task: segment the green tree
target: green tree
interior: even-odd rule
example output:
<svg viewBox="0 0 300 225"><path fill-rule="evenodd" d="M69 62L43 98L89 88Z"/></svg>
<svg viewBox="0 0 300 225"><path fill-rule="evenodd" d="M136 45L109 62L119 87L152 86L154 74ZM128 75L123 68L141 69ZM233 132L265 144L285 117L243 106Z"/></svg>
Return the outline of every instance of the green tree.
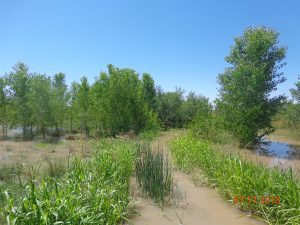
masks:
<svg viewBox="0 0 300 225"><path fill-rule="evenodd" d="M67 111L69 122L70 128L70 132L73 133L74 131L74 124L76 124L77 112L76 108L77 96L79 88L79 84L75 82L72 82L70 89L68 92L68 96L69 96L67 104Z"/></svg>
<svg viewBox="0 0 300 225"><path fill-rule="evenodd" d="M7 85L7 79L4 77L0 77L0 123L2 127L3 137L6 138L7 138L8 116L9 104L10 103L8 94Z"/></svg>
<svg viewBox="0 0 300 225"><path fill-rule="evenodd" d="M90 128L91 119L90 115L91 109L90 87L90 86L88 82L87 77L82 77L81 80L81 82L78 87L78 90L76 98L76 109L78 113L80 123L80 127L83 129L84 129L86 136L88 137L90 133Z"/></svg>
<svg viewBox="0 0 300 225"><path fill-rule="evenodd" d="M299 81L295 83L295 85L297 87L290 89L291 94L294 99L295 100L299 103L297 104L300 104L300 75L299 74L298 80Z"/></svg>
<svg viewBox="0 0 300 225"><path fill-rule="evenodd" d="M293 98L294 102L292 101L288 102L286 108L285 112L284 110L284 115L288 123L289 127L293 128L294 130L300 123L300 75L298 78L298 82L295 83L295 88L290 89L290 92Z"/></svg>
<svg viewBox="0 0 300 225"><path fill-rule="evenodd" d="M183 123L186 125L193 121L196 115L200 112L206 109L210 105L209 103L209 99L203 96L199 96L194 93L195 92L190 92L183 103L182 108Z"/></svg>
<svg viewBox="0 0 300 225"><path fill-rule="evenodd" d="M94 118L96 131L98 136L107 135L108 133L109 120L110 115L108 114L109 102L108 90L109 84L109 78L106 73L101 73L99 77L92 86L91 89L92 112L92 117Z"/></svg>
<svg viewBox="0 0 300 225"><path fill-rule="evenodd" d="M221 143L223 140L224 134L224 130L222 121L222 117L219 115L217 111L213 109L212 105L207 101L203 101L202 104L201 109L200 107L197 113L193 119L193 122L189 124L189 127L192 132L192 134L198 138L211 141L214 142Z"/></svg>
<svg viewBox="0 0 300 225"><path fill-rule="evenodd" d="M230 53L225 60L233 66L226 69L224 73L218 76L218 81L221 87L219 91L220 98L217 101L218 108L223 114L225 121L225 125L228 130L239 139L242 146L254 141L259 137L275 131L271 124L272 117L276 114L282 105L282 101L285 97L281 95L270 97L270 93L276 89L277 85L285 81L284 74L278 71L286 64L281 62L285 58L286 52L286 48L279 45L278 40L279 33L273 30L261 27L247 29L242 36L235 38L235 43L232 47Z"/></svg>
<svg viewBox="0 0 300 225"><path fill-rule="evenodd" d="M162 90L158 89L157 100L157 110L158 116L162 124L165 129L170 128L178 127L182 127L183 125L184 120L183 116L182 107L184 100L183 95L183 91L180 89L178 89L174 92L162 92Z"/></svg>
<svg viewBox="0 0 300 225"><path fill-rule="evenodd" d="M28 71L28 66L23 63L19 62L13 68L13 72L9 74L9 86L11 90L13 98L12 100L13 108L12 112L13 114L13 124L17 125L21 125L23 130L23 138L26 138L28 134L28 127L32 125L32 113L31 108L29 103L30 99L29 100L30 82L31 76Z"/></svg>
<svg viewBox="0 0 300 225"><path fill-rule="evenodd" d="M46 129L52 125L53 125L53 113L51 105L51 78L44 75L41 75L37 74L39 75L34 75L31 80L30 91L29 95L30 99L29 103L31 108L32 114L32 121L34 121L36 125L37 134L38 136L38 130L41 129L42 131L43 137L45 140L46 136Z"/></svg>
<svg viewBox="0 0 300 225"><path fill-rule="evenodd" d="M128 68L122 69L116 68L109 64L108 68L109 72L108 77L109 77L108 96L108 112L107 112L109 116L108 120L110 125L111 133L114 135L120 132L126 132L133 129L136 133L140 132L146 123L146 112L147 108L146 103L144 97L144 92L142 82L139 78L137 73L133 70Z"/></svg>
<svg viewBox="0 0 300 225"><path fill-rule="evenodd" d="M153 111L155 108L156 104L155 99L156 101L156 93L155 84L153 79L150 74L144 73L142 74L142 78L144 93L145 100L148 104L149 106Z"/></svg>
<svg viewBox="0 0 300 225"><path fill-rule="evenodd" d="M67 90L67 86L65 82L65 74L61 73L57 73L59 74L55 74L53 79L52 80L52 91L51 89L52 97L52 103L51 101L54 122L53 120L53 122L55 126L56 132L55 132L57 136L60 136L61 132L63 128L64 122L66 118L67 108L67 104L69 96Z"/></svg>

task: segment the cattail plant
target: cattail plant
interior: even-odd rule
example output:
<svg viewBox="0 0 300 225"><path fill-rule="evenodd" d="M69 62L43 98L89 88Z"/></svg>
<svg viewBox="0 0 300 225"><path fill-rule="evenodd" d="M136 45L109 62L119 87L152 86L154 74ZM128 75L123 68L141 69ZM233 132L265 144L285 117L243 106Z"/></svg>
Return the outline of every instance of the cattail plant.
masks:
<svg viewBox="0 0 300 225"><path fill-rule="evenodd" d="M158 203L163 204L168 196L171 194L173 186L172 171L171 166L168 160L167 155L158 149L156 152L152 151L150 147L143 145L137 150L136 167L136 176L138 185L142 189L143 193L148 195Z"/></svg>

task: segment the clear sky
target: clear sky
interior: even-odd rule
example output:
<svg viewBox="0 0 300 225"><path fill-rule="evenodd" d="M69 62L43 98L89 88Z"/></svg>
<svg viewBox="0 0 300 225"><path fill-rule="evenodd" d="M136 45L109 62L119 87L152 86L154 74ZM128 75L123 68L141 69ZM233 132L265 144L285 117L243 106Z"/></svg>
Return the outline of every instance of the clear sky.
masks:
<svg viewBox="0 0 300 225"><path fill-rule="evenodd" d="M258 26L262 25L276 29L280 34L280 43L288 46L287 65L283 70L287 79L286 83L280 85L278 92L286 94L296 81L300 70L300 0L238 0L224 1L208 0L204 1L176 0L108 0L104 1L80 0L25 0L0 0L0 73L10 72L13 65L18 61L26 62L32 72L44 73L51 75L63 71L67 77L67 82L79 81L81 76L87 76L91 83L100 72L106 70L106 65L111 63L118 67L131 67L140 73L147 72L153 76L157 85L161 86L166 91L174 90L177 85L188 91L193 91L211 98L216 98L218 93L216 79L217 75L223 72L227 65L224 58L228 53L234 37L242 34L248 26Z"/></svg>

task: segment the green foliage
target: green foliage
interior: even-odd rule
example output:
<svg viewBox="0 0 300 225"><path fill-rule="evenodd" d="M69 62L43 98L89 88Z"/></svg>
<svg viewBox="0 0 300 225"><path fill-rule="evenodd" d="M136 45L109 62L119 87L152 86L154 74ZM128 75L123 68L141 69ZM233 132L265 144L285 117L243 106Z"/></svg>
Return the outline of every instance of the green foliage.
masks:
<svg viewBox="0 0 300 225"><path fill-rule="evenodd" d="M2 127L2 132L5 139L7 136L8 119L9 115L9 108L10 100L7 92L7 84L8 82L6 77L0 77L0 123Z"/></svg>
<svg viewBox="0 0 300 225"><path fill-rule="evenodd" d="M180 89L178 89L174 92L165 92L165 93L160 90L158 90L157 97L157 110L158 116L164 128L168 128L181 127L183 126L182 105L184 100L183 95L183 91Z"/></svg>
<svg viewBox="0 0 300 225"><path fill-rule="evenodd" d="M155 109L156 93L152 77L148 74L144 74L141 80L138 73L133 70L128 68L122 69L117 68L111 65L108 66L108 73L102 72L99 78L93 84L89 84L87 77L82 77L80 83L73 82L69 90L65 82L65 74L61 73L55 74L52 79L45 75L30 73L27 66L23 63L17 63L13 72L6 77L0 77L0 119L3 135L6 136L8 126L22 127L23 131L23 138L32 138L41 131L45 140L48 134L58 137L62 135L65 131L65 126L68 122L68 127L71 132L76 131L84 131L87 137L91 134L107 136L110 135L114 136L119 133L133 130L136 133L148 130L154 133L159 130L159 124Z"/></svg>
<svg viewBox="0 0 300 225"><path fill-rule="evenodd" d="M14 72L9 74L9 86L10 86L13 98L12 105L13 109L12 114L13 119L12 124L18 124L22 126L23 132L23 138L28 138L28 128L32 122L32 111L30 107L30 97L29 99L30 91L30 82L31 76L28 72L28 67L23 63L17 63L14 67Z"/></svg>
<svg viewBox="0 0 300 225"><path fill-rule="evenodd" d="M120 133L132 131L136 134L142 133L149 136L155 136L162 126L166 129L174 127L184 127L194 119L197 114L208 102L207 98L190 93L185 99L183 95L184 91L179 88L172 92L163 92L160 88L156 89L154 81L150 74L144 73L141 78L137 72L129 68L121 69L108 64L108 71L101 73L94 83L89 84L87 77L82 77L80 83L73 82L69 88L65 82L65 74L61 73L55 74L52 78L46 75L30 73L28 67L23 63L17 63L13 71L9 76L0 78L0 121L4 136L7 132L7 127L19 127L23 128L23 138L33 138L42 134L44 139L63 135L68 130L72 132L83 132L88 136L115 136Z"/></svg>
<svg viewBox="0 0 300 225"><path fill-rule="evenodd" d="M220 91L220 99L217 100L217 106L225 118L225 124L227 129L240 140L241 145L243 146L250 142L255 141L258 136L268 134L274 131L271 122L273 116L277 113L281 106L284 98L282 95L270 98L270 93L276 89L277 85L285 81L283 74L278 71L286 64L281 62L285 58L286 52L286 48L278 45L278 33L273 30L261 27L247 29L242 36L235 38L235 43L225 61L233 65L226 69L224 73L218 76L218 81L221 86Z"/></svg>
<svg viewBox="0 0 300 225"><path fill-rule="evenodd" d="M287 121L288 127L293 129L297 128L300 124L300 104L295 104L292 102L288 102L284 110L281 113L280 118L284 118Z"/></svg>
<svg viewBox="0 0 300 225"><path fill-rule="evenodd" d="M192 123L189 124L189 127L193 135L194 136L203 140L207 140L213 142L222 142L224 135L224 130L222 117L219 115L217 111L213 110L213 106L209 103L207 99L203 99L197 110L197 114L196 115L191 118L193 118Z"/></svg>
<svg viewBox="0 0 300 225"><path fill-rule="evenodd" d="M32 111L31 119L36 125L36 126L42 130L44 139L45 139L45 129L53 124L53 118L51 102L51 81L50 77L47 77L43 75L35 75L30 79L29 105Z"/></svg>
<svg viewBox="0 0 300 225"><path fill-rule="evenodd" d="M203 96L197 96L194 92L190 92L187 96L185 100L182 105L182 109L181 112L183 119L183 125L188 124L192 122L198 114L206 113L207 109L211 107L209 103L209 99Z"/></svg>
<svg viewBox="0 0 300 225"><path fill-rule="evenodd" d="M144 145L137 151L136 164L135 162L136 172L136 176L138 184L144 193L149 195L153 199L157 202L164 204L165 200L171 193L173 189L173 183L171 166L166 155L159 149L156 150L156 152L152 151L149 145Z"/></svg>
<svg viewBox="0 0 300 225"><path fill-rule="evenodd" d="M64 121L66 120L67 112L67 103L69 99L70 95L68 93L68 89L65 80L65 74L61 73L57 73L59 74L55 74L53 79L52 80L52 87L51 91L52 97L51 102L52 112L53 122L52 122L56 129L56 136L60 136L61 130L62 130L64 125Z"/></svg>
<svg viewBox="0 0 300 225"><path fill-rule="evenodd" d="M299 103L297 104L300 104L300 75L298 78L298 82L296 83L295 84L296 87L291 89L290 90L291 94L294 99L295 100Z"/></svg>
<svg viewBox="0 0 300 225"><path fill-rule="evenodd" d="M284 105L284 107L278 114L276 118L277 119L281 120L281 121L286 123L288 128L295 129L296 129L299 127L300 123L300 97L299 99L300 93L300 78L299 76L299 81L294 85L297 87L290 89L290 91L294 101L286 101Z"/></svg>
<svg viewBox="0 0 300 225"><path fill-rule="evenodd" d="M81 129L85 131L86 136L89 136L92 121L91 114L91 105L90 90L90 86L88 82L87 77L83 77L81 78L81 82L82 83L78 84L78 89L76 94L75 109L77 112L78 119L80 126Z"/></svg>
<svg viewBox="0 0 300 225"><path fill-rule="evenodd" d="M154 110L156 107L156 93L155 84L153 79L150 74L145 73L143 74L142 75L142 81L144 92L144 96L145 100L148 104L151 109Z"/></svg>
<svg viewBox="0 0 300 225"><path fill-rule="evenodd" d="M200 141L189 136L185 136L173 141L170 145L173 158L178 167L185 171L189 172L196 168L200 168L208 178L208 182L212 185L217 186L218 191L227 199L232 202L235 196L258 196L258 203L260 196L280 196L280 204L262 204L245 201L239 206L244 210L253 212L258 216L262 218L269 224L288 224L292 225L300 223L300 184L292 171L283 171L278 168L273 168L269 169L264 166L245 161L236 155L230 156L220 152L214 151L209 143L205 141Z"/></svg>
<svg viewBox="0 0 300 225"><path fill-rule="evenodd" d="M141 129L145 127L146 119L146 114L147 106L145 102L143 89L142 82L139 78L137 73L131 69L119 69L111 66L109 72L109 76L108 97L107 112L109 116L109 122L111 131L113 135L119 132L125 132L130 130L134 130L137 133L141 131Z"/></svg>
<svg viewBox="0 0 300 225"><path fill-rule="evenodd" d="M134 145L130 143L107 141L103 141L103 143L94 143L97 148L91 159L81 159L75 158L70 165L69 171L60 179L45 177L39 184L32 176L24 186L24 192L19 203L15 195L7 193L7 201L5 209L8 224L30 224L34 225L51 224L118 224L125 220L128 213L129 199L129 178L131 174L134 160Z"/></svg>

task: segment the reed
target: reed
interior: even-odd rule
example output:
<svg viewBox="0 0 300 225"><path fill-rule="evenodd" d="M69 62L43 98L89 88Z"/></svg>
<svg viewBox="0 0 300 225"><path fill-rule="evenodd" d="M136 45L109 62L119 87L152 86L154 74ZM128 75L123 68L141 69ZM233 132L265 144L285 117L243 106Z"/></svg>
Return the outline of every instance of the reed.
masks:
<svg viewBox="0 0 300 225"><path fill-rule="evenodd" d="M173 187L172 171L171 166L167 157L163 152L157 149L154 153L149 146L143 145L137 151L136 164L135 162L136 176L137 182L139 186L145 194L149 195L154 201L163 205L167 197L172 193Z"/></svg>

